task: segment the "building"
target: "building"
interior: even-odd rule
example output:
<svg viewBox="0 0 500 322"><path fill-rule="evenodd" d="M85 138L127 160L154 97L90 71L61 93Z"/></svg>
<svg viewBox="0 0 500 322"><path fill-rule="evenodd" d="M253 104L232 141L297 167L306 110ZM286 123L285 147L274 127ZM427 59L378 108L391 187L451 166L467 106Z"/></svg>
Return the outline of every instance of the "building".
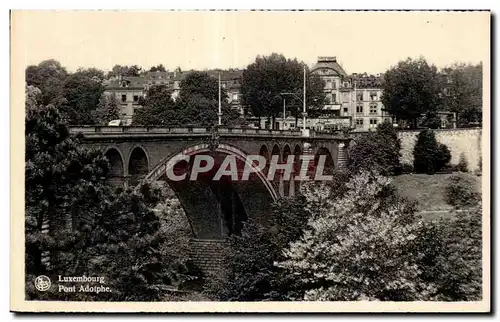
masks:
<svg viewBox="0 0 500 322"><path fill-rule="evenodd" d="M114 95L118 103L120 109L119 116L126 126L131 124L135 108L140 107L139 102L141 97L144 97L145 93L146 79L140 76L126 77L119 76L115 78L108 80L106 84L105 95Z"/></svg>
<svg viewBox="0 0 500 322"><path fill-rule="evenodd" d="M131 124L133 115L136 108L140 108L140 97L146 97L148 89L154 86L163 85L172 90L172 98L174 101L179 97L181 80L194 70L183 72L178 68L172 72L163 72L159 71L151 72L147 72L140 76L120 76L107 80L105 92L108 95L114 95L120 107L120 118L127 125ZM231 107L243 114L240 90L241 84L242 70L234 69L228 70L212 70L206 71L209 75L217 79L220 71L221 75L221 87L226 90L227 95L226 99L231 105Z"/></svg>
<svg viewBox="0 0 500 322"><path fill-rule="evenodd" d="M381 87L382 75L377 75L357 74L348 75L337 61L336 57L318 57L318 62L311 68L311 73L318 75L324 81L325 85L324 90L326 95L325 102L321 111L321 121L311 119L307 127L314 128L319 127L315 124L326 124L327 128L338 129L345 127L349 127L356 131L368 131L377 127L377 125L386 120L391 120L391 118L384 110L381 100L382 91Z"/></svg>

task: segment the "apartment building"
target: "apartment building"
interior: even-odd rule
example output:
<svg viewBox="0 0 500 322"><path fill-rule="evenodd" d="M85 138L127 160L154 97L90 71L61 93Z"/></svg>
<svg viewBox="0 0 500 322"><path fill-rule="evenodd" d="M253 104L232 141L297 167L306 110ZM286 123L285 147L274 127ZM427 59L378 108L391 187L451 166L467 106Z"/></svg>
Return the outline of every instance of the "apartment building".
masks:
<svg viewBox="0 0 500 322"><path fill-rule="evenodd" d="M135 108L140 107L139 102L141 97L145 96L146 80L144 77L124 77L118 76L118 77L108 80L106 84L105 95L114 95L119 105L120 109L119 115L121 120L122 120L126 126L131 124Z"/></svg>
<svg viewBox="0 0 500 322"><path fill-rule="evenodd" d="M310 120L311 126L318 127L314 124L327 124L329 128L338 129L348 126L357 131L368 131L374 129L383 121L392 119L384 110L381 100L382 91L381 87L382 75L377 75L357 74L348 75L333 55L328 57L318 57L318 62L311 68L311 73L318 75L324 81L325 85L324 90L326 95L325 102L321 110L322 114L320 120Z"/></svg>

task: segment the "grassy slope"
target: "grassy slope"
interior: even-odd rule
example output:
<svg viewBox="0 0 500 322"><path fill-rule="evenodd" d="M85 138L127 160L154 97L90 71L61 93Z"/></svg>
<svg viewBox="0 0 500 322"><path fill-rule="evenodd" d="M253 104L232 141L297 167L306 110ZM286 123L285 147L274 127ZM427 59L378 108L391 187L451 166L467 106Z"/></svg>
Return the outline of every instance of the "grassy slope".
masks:
<svg viewBox="0 0 500 322"><path fill-rule="evenodd" d="M449 210L453 208L445 202L445 187L451 174L436 174L432 175L420 174L407 174L394 177L393 178L393 183L396 187L400 195L416 201L419 203L419 210L424 211ZM481 181L481 177L474 176L476 179L478 192L480 191Z"/></svg>

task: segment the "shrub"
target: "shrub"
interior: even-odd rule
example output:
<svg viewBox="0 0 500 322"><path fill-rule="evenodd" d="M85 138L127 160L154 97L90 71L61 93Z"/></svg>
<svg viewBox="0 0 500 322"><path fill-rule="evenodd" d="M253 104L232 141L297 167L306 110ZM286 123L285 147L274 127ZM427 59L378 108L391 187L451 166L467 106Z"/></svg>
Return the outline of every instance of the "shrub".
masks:
<svg viewBox="0 0 500 322"><path fill-rule="evenodd" d="M477 189L477 185L475 177L468 174L455 174L450 177L448 183L446 187L446 199L447 203L453 206L458 207L467 207L476 206L480 200L481 196Z"/></svg>
<svg viewBox="0 0 500 322"><path fill-rule="evenodd" d="M351 171L355 173L363 170L373 170L385 175L392 175L396 174L400 166L400 156L401 144L394 126L389 122L384 122L378 126L376 133L368 133L357 139L355 144L350 148L348 166Z"/></svg>
<svg viewBox="0 0 500 322"><path fill-rule="evenodd" d="M451 153L446 145L437 143L434 132L429 130L424 130L417 135L417 142L414 148L413 154L414 156L414 168L415 172L420 173L434 174L435 172L440 170L445 167L451 158Z"/></svg>
<svg viewBox="0 0 500 322"><path fill-rule="evenodd" d="M432 297L437 301L477 301L482 299L482 220L482 209L480 204L468 211L453 214L451 218L447 217L427 224L421 231L419 249L426 249L425 255L419 259L419 264L422 270L422 279L435 285L436 289Z"/></svg>
<svg viewBox="0 0 500 322"><path fill-rule="evenodd" d="M403 163L402 165L401 163L400 172L402 174L406 174L413 173L414 169L413 170L413 165L408 163Z"/></svg>
<svg viewBox="0 0 500 322"><path fill-rule="evenodd" d="M348 179L347 173L343 171L337 171L333 173L334 178L330 183L305 182L301 184L300 193L292 198L284 198L275 202L272 207L268 225L265 227L251 220L246 223L240 236L232 236L224 248L224 269L213 279L207 283L205 293L209 296L219 300L234 301L285 300L302 298L304 291L293 274L274 265L276 261L283 260L283 249L287 248L289 243L300 238L311 214L320 214L326 203L331 203L345 193L345 183Z"/></svg>
<svg viewBox="0 0 500 322"><path fill-rule="evenodd" d="M460 172L468 172L468 163L464 153L461 153L459 158L459 162L457 167Z"/></svg>
<svg viewBox="0 0 500 322"><path fill-rule="evenodd" d="M285 251L286 259L276 265L288 270L300 279L301 287L306 289L303 300L341 301L346 300L427 300L435 290L433 285L420 279L421 271L416 263L425 250L415 248L416 239L422 225L415 213L415 207L395 195L389 179L363 171L348 182L349 192L339 200L325 203L325 210L312 217L302 237L297 241L292 243Z"/></svg>

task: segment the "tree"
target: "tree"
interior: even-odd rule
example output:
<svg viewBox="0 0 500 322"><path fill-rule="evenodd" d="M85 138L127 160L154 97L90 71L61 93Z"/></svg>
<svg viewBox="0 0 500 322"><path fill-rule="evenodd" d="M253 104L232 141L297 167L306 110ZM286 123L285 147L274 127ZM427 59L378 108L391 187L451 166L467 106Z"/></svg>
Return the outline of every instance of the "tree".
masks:
<svg viewBox="0 0 500 322"><path fill-rule="evenodd" d="M43 106L39 102L28 99L26 106L26 166L25 170L26 230L26 273L35 275L44 274L48 267L42 263L42 252L63 248L74 242L73 236L64 234L64 230L71 221L67 214L75 214L78 210L80 215L74 218L85 218L90 213L88 207L75 207L86 201L92 200L100 193L99 186L100 178L106 174L107 169L106 162L99 153L79 149L76 140L70 136L57 110L53 105ZM44 225L48 225L54 233L59 232L58 236L49 236L42 232ZM33 88L28 88L28 97L33 93Z"/></svg>
<svg viewBox="0 0 500 322"><path fill-rule="evenodd" d="M91 69L80 69L66 78L63 85L63 94L65 99L65 103L60 108L68 124L75 125L89 125L94 124L93 114L104 91L104 87L102 83L103 72L93 68Z"/></svg>
<svg viewBox="0 0 500 322"><path fill-rule="evenodd" d="M43 61L37 65L31 65L26 68L26 81L27 85L35 86L42 91L41 103L45 105L52 104L59 105L63 97L63 83L68 75L68 73L64 67L57 61L53 59Z"/></svg>
<svg viewBox="0 0 500 322"><path fill-rule="evenodd" d="M391 122L382 122L377 128L376 133L370 132L356 139L355 143L350 147L348 163L348 168L354 173L364 170L375 170L383 175L395 175L400 169L400 158L401 142L397 135L397 132Z"/></svg>
<svg viewBox="0 0 500 322"><path fill-rule="evenodd" d="M482 206L480 201L471 209L445 216L425 225L426 229L422 230L415 246L418 249L425 249L425 255L419 259L418 265L422 268L421 279L428 283L432 283L436 286L432 300L441 301L480 301L482 297L482 260L483 256L482 241Z"/></svg>
<svg viewBox="0 0 500 322"><path fill-rule="evenodd" d="M419 133L417 137L417 141L415 145L413 153L414 159L414 172L421 173L433 174L446 166L449 162L451 158L451 153L445 144L438 144L433 131L429 130L424 130Z"/></svg>
<svg viewBox="0 0 500 322"><path fill-rule="evenodd" d="M106 285L113 290L109 293L99 293L99 300L154 300L160 297L162 286L169 283L173 268L164 265L161 247L166 235L160 230L161 223L152 208L158 200L162 199L157 190L143 185L139 191L115 191L104 182L109 164L100 151L93 151L82 148L78 138L70 135L57 109L53 105L43 106L36 100L40 93L35 87L28 87L26 105L26 160L25 187L26 213L25 217L26 259L26 297L30 300L95 300L96 296L91 293L59 293L55 286L46 292L39 292L34 288L33 281L35 277L43 274L55 279L59 276L104 276Z"/></svg>
<svg viewBox="0 0 500 322"><path fill-rule="evenodd" d="M482 62L476 65L466 64L455 64L442 70L443 76L443 86L444 90L443 101L443 109L456 113L457 123L459 126L474 122L482 122Z"/></svg>
<svg viewBox="0 0 500 322"><path fill-rule="evenodd" d="M160 64L156 66L152 66L149 71L152 72L166 72L166 68L162 65L164 64Z"/></svg>
<svg viewBox="0 0 500 322"><path fill-rule="evenodd" d="M118 65L114 65L111 71L109 71L107 76L108 78L112 77L121 76L140 76L140 72L142 68L136 65L129 66L125 65L124 66Z"/></svg>
<svg viewBox="0 0 500 322"><path fill-rule="evenodd" d="M243 72L241 84L241 90L243 105L252 112L253 115L259 117L267 117L269 122L272 120L273 127L275 118L282 111L284 98L290 103L286 105L291 107L292 115L299 116L302 109L303 89L303 69L305 64L294 59L288 59L279 54L274 53L269 56L258 56L254 63L250 64ZM306 106L317 106L324 101L323 82L317 77L311 77L310 79L306 76L307 87L306 100ZM282 93L294 93L295 95L282 96ZM306 75L310 74L306 69ZM296 98L300 96L300 100Z"/></svg>
<svg viewBox="0 0 500 322"><path fill-rule="evenodd" d="M339 200L329 202L327 190L322 192L325 203L322 211L316 214L310 219L303 235L298 241L292 243L285 252L286 260L281 261L278 265L296 275L306 289L303 300L339 301L352 300L425 300L431 298L435 289L434 285L421 279L421 271L417 264L425 250L413 247L422 225L415 213L415 207L395 195L388 179L368 172L362 172L353 177L347 185L350 190Z"/></svg>
<svg viewBox="0 0 500 322"><path fill-rule="evenodd" d="M107 125L109 121L119 119L119 108L118 103L114 95L110 95L102 94L97 107L93 114L94 124L101 125Z"/></svg>
<svg viewBox="0 0 500 322"><path fill-rule="evenodd" d="M188 125L209 126L217 124L218 120L218 112L219 90L218 80L205 72L191 72L181 81L179 97L176 101L177 117L179 123L183 125ZM227 92L221 88L221 107L223 124L231 125L239 120L239 114L232 110L227 100Z"/></svg>
<svg viewBox="0 0 500 322"><path fill-rule="evenodd" d="M417 123L417 119L423 115L436 111L437 107L440 103L440 96L441 90L438 78L437 69L434 65L430 65L422 58L415 60L409 59L399 62L396 66L389 69L384 75L384 79L382 87L383 93L381 100L387 111L399 120L409 121L412 127L416 129Z"/></svg>
<svg viewBox="0 0 500 322"><path fill-rule="evenodd" d="M336 172L329 186L331 187L330 193L323 197L315 193L315 198L306 199L302 194L309 195L321 190L322 185L314 182L305 183L301 185L300 193L292 198L283 198L273 203L266 225L253 220L246 222L240 235L232 235L224 248L224 267L216 277L207 287L207 292L220 300L239 301L286 300L300 298L305 294L298 280L293 274L273 264L284 259L282 250L287 248L291 242L300 238L309 219L323 208L326 200L336 200L345 193L346 173Z"/></svg>
<svg viewBox="0 0 500 322"><path fill-rule="evenodd" d="M149 89L145 98L141 98L140 102L139 102L142 107L135 110L133 117L133 124L138 125L155 125L174 126L179 125L178 119L176 115L177 113L174 102L171 96L172 92L164 85L155 85Z"/></svg>

